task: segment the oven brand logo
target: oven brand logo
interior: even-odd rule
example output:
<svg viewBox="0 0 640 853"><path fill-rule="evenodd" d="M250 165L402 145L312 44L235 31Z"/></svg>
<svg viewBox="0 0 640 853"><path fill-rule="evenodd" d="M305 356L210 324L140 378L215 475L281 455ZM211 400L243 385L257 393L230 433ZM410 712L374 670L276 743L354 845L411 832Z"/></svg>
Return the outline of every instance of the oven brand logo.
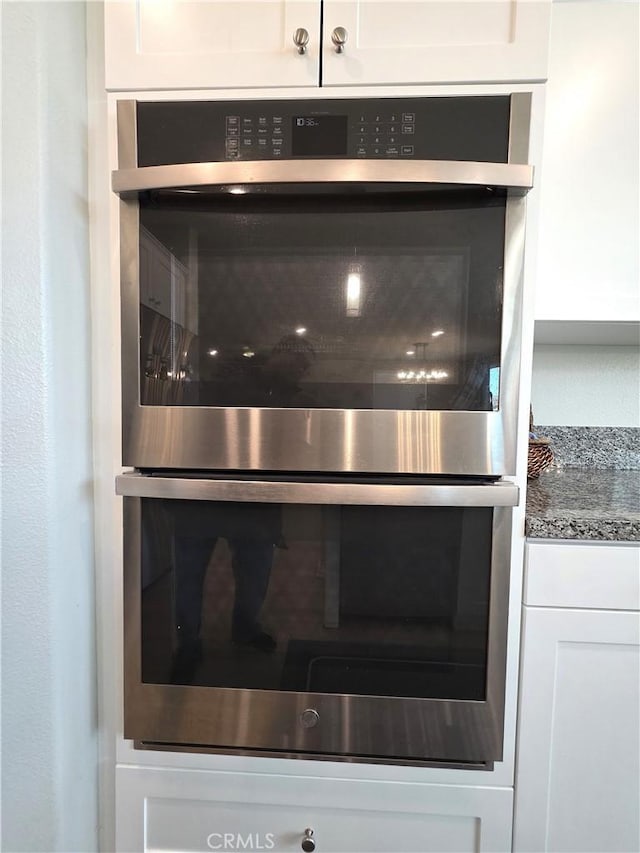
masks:
<svg viewBox="0 0 640 853"><path fill-rule="evenodd" d="M268 851L275 849L275 835L272 833L250 833L246 834L238 833L219 833L215 832L207 835L207 846L210 850L227 851Z"/></svg>

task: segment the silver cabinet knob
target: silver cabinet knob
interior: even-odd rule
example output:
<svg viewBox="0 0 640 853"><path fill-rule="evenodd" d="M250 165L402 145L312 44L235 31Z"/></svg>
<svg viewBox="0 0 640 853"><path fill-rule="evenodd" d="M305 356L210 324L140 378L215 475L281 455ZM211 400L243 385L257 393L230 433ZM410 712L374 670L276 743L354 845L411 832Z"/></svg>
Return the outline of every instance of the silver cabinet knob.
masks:
<svg viewBox="0 0 640 853"><path fill-rule="evenodd" d="M299 54L305 54L307 49L307 45L309 41L309 35L308 31L304 28L298 28L295 32L293 38L294 43L296 46Z"/></svg>
<svg viewBox="0 0 640 853"><path fill-rule="evenodd" d="M312 853L315 849L315 842L313 838L314 832L312 828L306 828L304 831L304 835L302 840L301 845L302 850L306 853Z"/></svg>
<svg viewBox="0 0 640 853"><path fill-rule="evenodd" d="M341 27L336 27L333 31L331 37L333 44L334 44L336 53L342 53L344 50L344 46L348 39L348 34L345 28Z"/></svg>

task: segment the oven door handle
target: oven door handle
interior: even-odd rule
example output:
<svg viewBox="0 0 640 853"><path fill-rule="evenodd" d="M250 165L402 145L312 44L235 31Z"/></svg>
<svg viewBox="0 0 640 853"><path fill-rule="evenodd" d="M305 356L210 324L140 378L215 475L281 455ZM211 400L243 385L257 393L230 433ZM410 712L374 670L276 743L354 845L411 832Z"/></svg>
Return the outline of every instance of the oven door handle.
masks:
<svg viewBox="0 0 640 853"><path fill-rule="evenodd" d="M192 500L231 501L241 502L405 506L501 507L518 506L519 487L508 481L479 485L356 483L342 482L264 481L160 476L129 472L116 477L116 493L122 496Z"/></svg>
<svg viewBox="0 0 640 853"><path fill-rule="evenodd" d="M141 192L153 190L186 190L191 192L200 188L214 187L231 192L241 186L246 193L253 186L276 184L299 185L302 191L308 184L359 184L456 185L504 188L523 193L533 187L533 166L523 164L434 160L366 160L335 159L331 160L304 160L215 162L152 166L115 170L112 174L112 190L123 198L135 196Z"/></svg>

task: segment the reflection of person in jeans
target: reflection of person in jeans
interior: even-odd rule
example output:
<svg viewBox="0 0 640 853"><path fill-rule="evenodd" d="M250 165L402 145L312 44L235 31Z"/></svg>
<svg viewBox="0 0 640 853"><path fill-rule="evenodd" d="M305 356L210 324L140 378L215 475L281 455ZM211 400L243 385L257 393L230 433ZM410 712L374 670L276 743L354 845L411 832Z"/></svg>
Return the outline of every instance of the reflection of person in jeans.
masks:
<svg viewBox="0 0 640 853"><path fill-rule="evenodd" d="M260 626L259 615L267 593L275 545L280 539L280 507L276 505L220 503L178 501L174 507L175 525L175 568L174 611L177 645L172 667L171 682L186 683L192 680L197 665L202 658L201 624L204 580L211 557L219 538L225 538L229 545L235 585L235 596L231 622L231 638L233 642L266 652L274 652L277 642Z"/></svg>

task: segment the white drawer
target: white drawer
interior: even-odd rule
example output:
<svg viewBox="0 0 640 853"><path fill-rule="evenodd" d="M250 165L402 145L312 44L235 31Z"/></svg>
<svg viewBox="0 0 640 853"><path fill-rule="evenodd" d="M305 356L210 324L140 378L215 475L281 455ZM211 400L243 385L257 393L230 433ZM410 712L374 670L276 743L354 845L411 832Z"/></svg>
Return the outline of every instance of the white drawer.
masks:
<svg viewBox="0 0 640 853"><path fill-rule="evenodd" d="M325 779L207 771L186 771L164 768L120 767L117 774L117 851L238 851L301 851L305 828L312 828L316 853L427 853L509 851L511 844L512 791L508 789L353 780Z"/></svg>
<svg viewBox="0 0 640 853"><path fill-rule="evenodd" d="M524 594L524 603L529 606L624 610L640 610L640 546L633 543L621 543L617 544L593 542L586 543L554 541L546 542L533 542L529 540L526 548Z"/></svg>

